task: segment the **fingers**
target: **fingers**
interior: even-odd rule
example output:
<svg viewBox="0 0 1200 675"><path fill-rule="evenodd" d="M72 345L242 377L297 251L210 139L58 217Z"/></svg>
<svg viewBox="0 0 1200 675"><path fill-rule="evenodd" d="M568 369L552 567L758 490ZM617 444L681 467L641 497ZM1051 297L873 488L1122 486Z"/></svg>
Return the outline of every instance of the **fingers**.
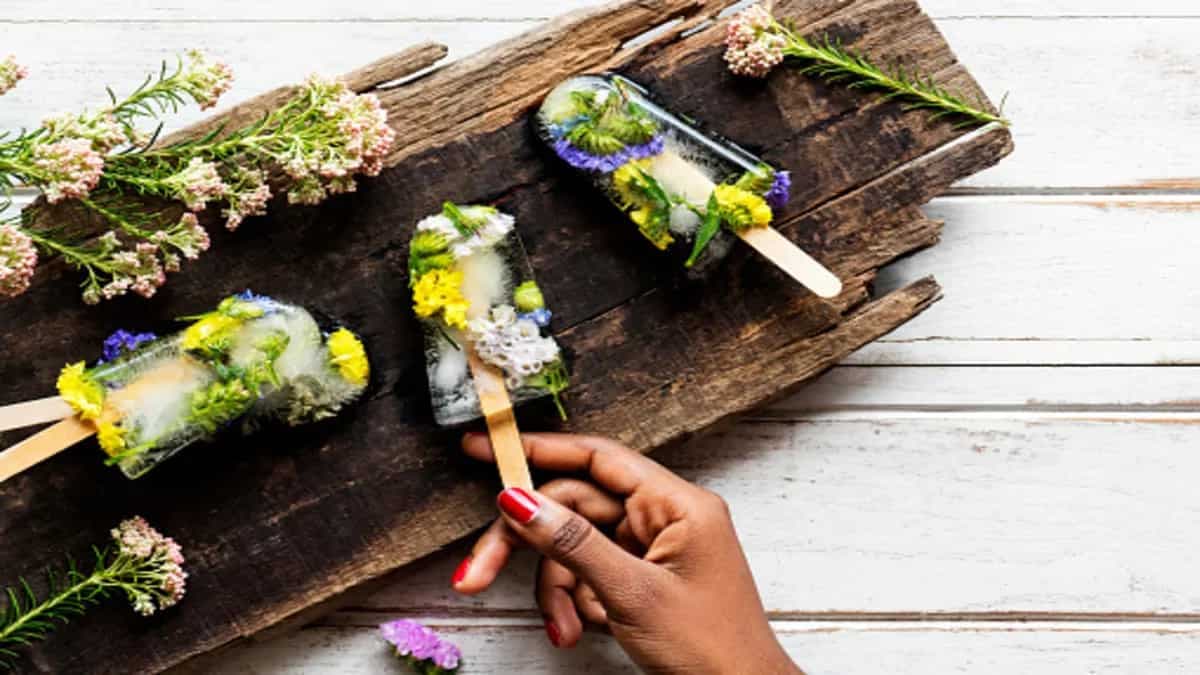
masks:
<svg viewBox="0 0 1200 675"><path fill-rule="evenodd" d="M594 590L587 583L578 583L573 594L576 609L584 619L594 624L607 625L608 618L607 613Z"/></svg>
<svg viewBox="0 0 1200 675"><path fill-rule="evenodd" d="M470 556L461 563L452 580L452 587L460 593L474 595L487 589L495 580L515 550L526 545L501 518L493 523L477 541ZM546 484L541 491L571 510L578 513L588 520L603 525L615 524L625 516L623 504L591 484L572 479L559 479Z"/></svg>
<svg viewBox="0 0 1200 675"><path fill-rule="evenodd" d="M557 647L570 648L576 645L583 635L583 625L575 604L573 596L577 580L575 575L569 569L554 561L543 557L539 566L535 597L547 626L547 633L552 643Z"/></svg>
<svg viewBox="0 0 1200 675"><path fill-rule="evenodd" d="M498 502L506 522L514 534L547 557L560 563L595 589L601 601L607 604L611 598L621 601L621 590L627 586L631 579L644 579L656 573L656 569L625 551L598 531L582 516L568 509L548 496L529 492L519 488L510 488L500 494Z"/></svg>
<svg viewBox="0 0 1200 675"><path fill-rule="evenodd" d="M624 496L631 494L644 484L686 485L686 482L652 460L614 441L597 437L547 433L522 434L522 440L526 454L533 465L543 469L562 472L587 472L594 480L608 491ZM463 449L469 456L482 461L495 461L490 442L486 435L470 433L463 437Z"/></svg>

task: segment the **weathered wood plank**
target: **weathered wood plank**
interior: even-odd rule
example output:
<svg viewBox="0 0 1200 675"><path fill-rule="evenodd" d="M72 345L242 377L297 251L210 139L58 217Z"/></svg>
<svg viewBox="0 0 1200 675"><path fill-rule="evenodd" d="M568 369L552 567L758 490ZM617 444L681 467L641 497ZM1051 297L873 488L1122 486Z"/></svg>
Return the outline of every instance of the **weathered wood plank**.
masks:
<svg viewBox="0 0 1200 675"><path fill-rule="evenodd" d="M888 674L909 675L1016 672L1026 675L1091 675L1129 672L1150 673L1185 673L1200 657L1200 629L1194 624L1008 623L968 624L941 622L872 623L776 622L774 626L788 652L811 675L874 675L885 662ZM495 621L476 623L435 622L435 626L456 641L468 656L461 673L593 673L599 675L637 672L607 635L588 634L575 650L553 650L547 643L540 623ZM233 675L392 672L397 666L373 627L310 627L290 637L243 648L208 672Z"/></svg>
<svg viewBox="0 0 1200 675"><path fill-rule="evenodd" d="M717 3L676 0L577 15L406 85L380 92L401 135L389 170L354 195L311 209L276 210L269 218L213 237L217 251L182 273L152 302L114 302L102 315L76 305L71 280L45 274L28 294L0 310L22 321L0 321L0 341L17 346L16 357L0 364L0 379L22 383L4 395L19 398L42 392L62 362L77 357L114 326L186 314L246 285L338 314L361 332L374 356L376 379L365 403L342 419L318 429L237 439L185 454L135 484L98 470L93 447L80 447L0 487L0 569L38 565L95 541L114 520L136 509L189 546L194 574L189 602L154 625L153 650L141 638L148 628L114 607L88 619L104 632L64 631L38 650L32 664L44 671L101 671L117 657L127 669L162 668L282 621L459 537L491 516L492 472L463 463L451 450L457 434L431 427L417 327L407 311L402 247L411 224L449 196L461 201L494 201L517 216L537 275L545 283L560 340L576 356L571 428L607 433L644 450L684 438L778 395L913 316L937 297L937 284L925 279L872 302L865 287L881 264L936 241L938 227L915 208L957 179L993 163L1011 149L1008 133L995 128L963 134L894 105L878 105L787 74L757 93L714 85L726 77L714 29L634 54L620 44L657 18L681 17L690 22L716 11ZM706 91L704 115L719 132L751 134L748 142L782 164L800 168L817 153L843 168L804 175L807 190L779 225L849 277L848 291L834 304L819 302L740 250L707 286L675 287L678 281L628 229L609 227L617 216L560 172L533 141L525 115L546 89L571 70L621 65L687 113L701 104L696 93ZM929 22L908 0L802 4L801 22L840 22L848 42L930 63L941 78L971 84ZM758 115L760 124L749 130L742 115ZM27 334L54 336L31 347ZM527 426L543 426L540 417L525 415ZM905 40L884 43L900 27Z"/></svg>

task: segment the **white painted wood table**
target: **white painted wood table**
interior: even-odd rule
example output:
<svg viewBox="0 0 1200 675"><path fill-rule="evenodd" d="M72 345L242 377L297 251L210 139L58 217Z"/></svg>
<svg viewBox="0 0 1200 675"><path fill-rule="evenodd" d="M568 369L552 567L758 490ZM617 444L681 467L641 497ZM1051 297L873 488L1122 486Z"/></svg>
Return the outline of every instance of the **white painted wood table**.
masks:
<svg viewBox="0 0 1200 675"><path fill-rule="evenodd" d="M1195 284L1200 232L1200 9L1193 0L924 0L924 4L975 77L995 96L1008 92L1017 151L999 167L974 177L928 208L947 223L943 244L889 271L889 283L932 270L945 287L945 299L900 331L874 344L797 396L661 459L687 476L727 496L775 625L793 656L813 674L1053 673L1186 673L1200 665L1200 369L1200 284ZM46 111L97 102L105 82L124 87L178 48L202 46L233 65L239 79L230 99L241 99L316 70L335 74L424 38L442 41L460 56L590 0L459 0L353 3L312 0L112 0L108 2L0 0L1 51L18 53L33 75L0 105L0 128L34 124ZM423 617L463 645L469 673L627 672L631 669L611 641L596 634L571 653L551 650L531 601L532 559L510 572L494 591L474 600L455 597L447 584L466 544L400 572L375 596L294 633L234 649L214 665L219 673L399 673L373 626L391 617Z"/></svg>

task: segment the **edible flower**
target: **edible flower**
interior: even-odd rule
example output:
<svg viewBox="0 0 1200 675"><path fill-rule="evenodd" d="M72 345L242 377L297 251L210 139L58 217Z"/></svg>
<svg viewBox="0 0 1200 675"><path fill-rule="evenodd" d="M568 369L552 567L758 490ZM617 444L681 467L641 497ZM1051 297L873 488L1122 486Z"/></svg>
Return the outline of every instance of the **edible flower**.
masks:
<svg viewBox="0 0 1200 675"><path fill-rule="evenodd" d="M535 281L530 280L522 283L514 290L513 297L516 308L521 312L528 313L545 307L544 296Z"/></svg>
<svg viewBox="0 0 1200 675"><path fill-rule="evenodd" d="M116 457L124 453L127 448L124 429L116 424L106 421L97 422L97 440L102 450L111 457Z"/></svg>
<svg viewBox="0 0 1200 675"><path fill-rule="evenodd" d="M773 216L771 209L763 197L733 185L722 184L717 186L714 191L714 198L723 220L730 229L736 232L741 232L754 227L765 227L771 223Z"/></svg>
<svg viewBox="0 0 1200 675"><path fill-rule="evenodd" d="M674 241L669 231L671 203L669 198L658 183L648 172L649 162L645 160L637 160L626 164L613 173L612 186L618 200L623 207L630 210L630 217L638 226L641 233L659 249L664 249Z"/></svg>
<svg viewBox="0 0 1200 675"><path fill-rule="evenodd" d="M104 340L101 363L110 362L119 358L122 354L133 351L143 344L155 340L157 336L152 332L138 333L131 333L120 328Z"/></svg>
<svg viewBox="0 0 1200 675"><path fill-rule="evenodd" d="M463 272L457 270L435 269L420 277L413 287L414 309L419 318L430 318L441 312L443 319L447 325L461 330L466 328L466 313L470 305L462 293Z"/></svg>
<svg viewBox="0 0 1200 675"><path fill-rule="evenodd" d="M461 662L462 654L459 648L427 627L414 621L402 619L388 622L379 626L382 637L394 647L396 655L404 660L417 672L428 674L456 673Z"/></svg>
<svg viewBox="0 0 1200 675"><path fill-rule="evenodd" d="M94 420L98 418L102 410L105 394L101 385L90 378L86 372L84 362L81 361L64 367L57 381L57 387L62 398L74 409L82 420Z"/></svg>
<svg viewBox="0 0 1200 675"><path fill-rule="evenodd" d="M369 364L363 344L355 334L345 328L339 328L328 337L327 346L330 356L330 363L338 369L342 377L353 384L360 386L365 385L369 377Z"/></svg>

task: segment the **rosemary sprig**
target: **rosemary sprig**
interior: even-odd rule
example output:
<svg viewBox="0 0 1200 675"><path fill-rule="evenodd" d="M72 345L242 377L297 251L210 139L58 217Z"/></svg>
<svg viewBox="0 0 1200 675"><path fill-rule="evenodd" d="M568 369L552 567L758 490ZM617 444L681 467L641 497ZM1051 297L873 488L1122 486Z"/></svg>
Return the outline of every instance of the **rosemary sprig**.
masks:
<svg viewBox="0 0 1200 675"><path fill-rule="evenodd" d="M903 101L905 110L925 109L933 110L932 120L955 116L966 118L956 126L972 126L976 124L998 123L1007 126L1011 123L1006 118L983 109L981 104L974 105L936 83L931 77L906 71L902 66L896 66L890 71L876 65L866 56L842 46L838 40L825 36L813 43L799 35L790 27L780 24L788 42L784 49L786 56L810 62L799 72L817 76L831 84L842 83L852 89L872 89L882 91L884 100L898 99Z"/></svg>

